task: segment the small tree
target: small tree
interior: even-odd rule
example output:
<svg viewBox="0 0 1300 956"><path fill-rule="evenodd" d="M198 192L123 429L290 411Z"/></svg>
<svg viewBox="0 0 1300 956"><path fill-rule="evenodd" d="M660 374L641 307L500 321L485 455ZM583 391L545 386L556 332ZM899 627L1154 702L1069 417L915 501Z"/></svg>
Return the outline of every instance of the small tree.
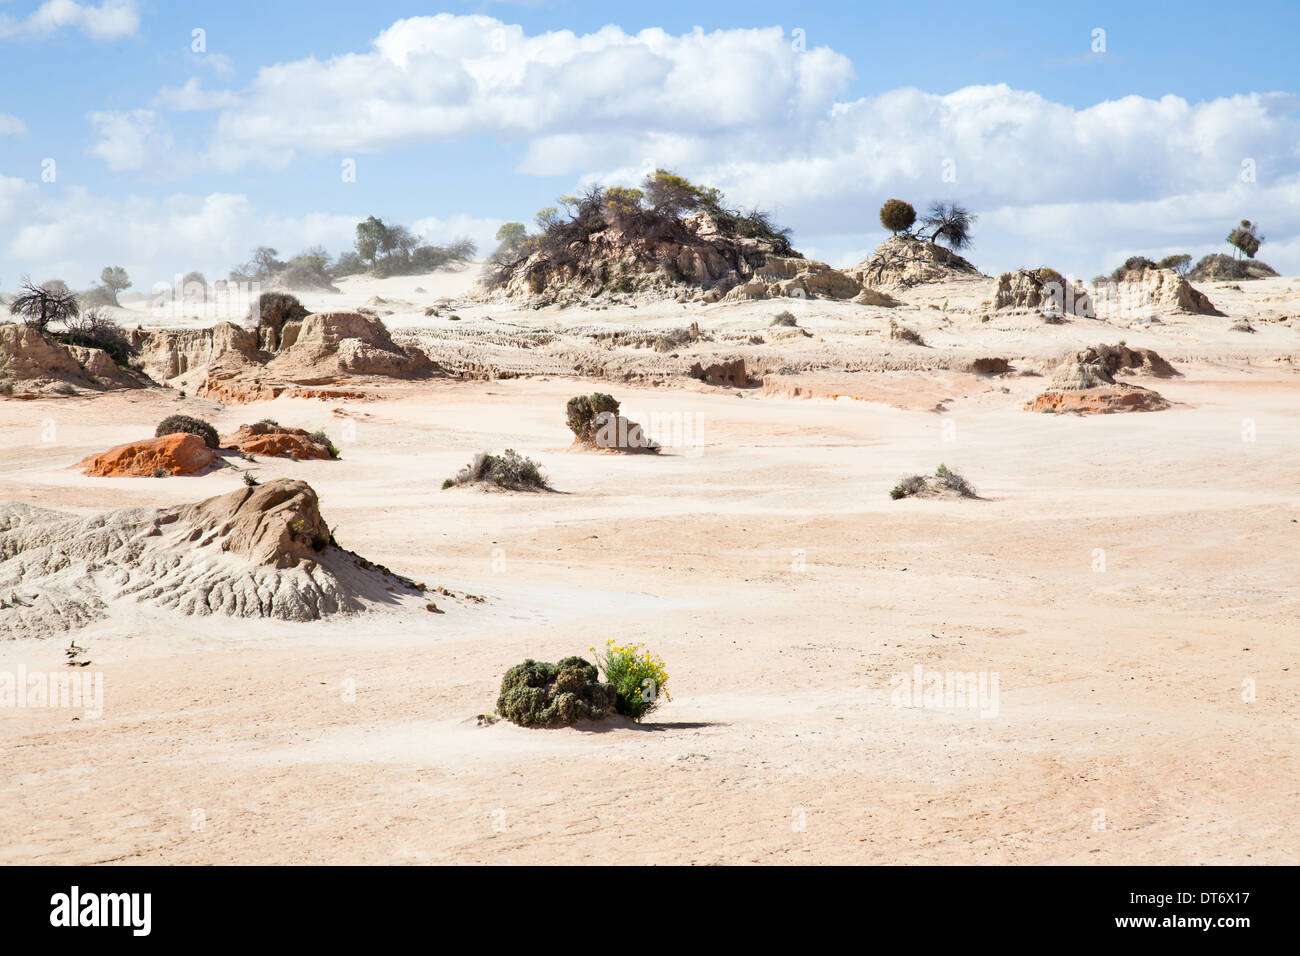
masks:
<svg viewBox="0 0 1300 956"><path fill-rule="evenodd" d="M1191 269L1192 258L1190 254L1178 254L1168 256L1164 258L1157 263L1157 267L1163 269L1169 269L1181 276L1185 276Z"/></svg>
<svg viewBox="0 0 1300 956"><path fill-rule="evenodd" d="M880 212L880 220L883 226L891 231L894 235L909 230L916 220L916 212L913 206L906 202L898 199L889 199L882 206Z"/></svg>
<svg viewBox="0 0 1300 956"><path fill-rule="evenodd" d="M1257 234L1257 224L1243 218L1238 226L1226 238L1227 242L1250 259L1254 258L1261 245L1265 241L1264 237Z"/></svg>
<svg viewBox="0 0 1300 956"><path fill-rule="evenodd" d="M118 304L118 293L132 285L127 273L121 266L105 266L101 273L101 282L114 305Z"/></svg>
<svg viewBox="0 0 1300 956"><path fill-rule="evenodd" d="M282 270L285 266L284 262L277 259L278 251L274 248L266 246L256 247L253 252L250 264L253 268L255 276L262 278L271 276Z"/></svg>
<svg viewBox="0 0 1300 956"><path fill-rule="evenodd" d="M361 258L369 262L372 269L375 265L378 253L387 233L387 228L381 220L374 216L371 216L356 226L356 245L357 251Z"/></svg>
<svg viewBox="0 0 1300 956"><path fill-rule="evenodd" d="M56 280L38 286L24 278L18 294L9 305L11 314L21 317L26 324L44 334L52 322L66 322L76 319L80 311L77 296Z"/></svg>
<svg viewBox="0 0 1300 956"><path fill-rule="evenodd" d="M966 209L954 202L933 202L922 224L921 235L934 243L944 243L952 250L956 251L969 247L972 242L970 231L977 218Z"/></svg>
<svg viewBox="0 0 1300 956"><path fill-rule="evenodd" d="M506 222L498 230L495 237L501 244L500 251L511 252L517 251L527 237L527 229L523 223L515 222Z"/></svg>

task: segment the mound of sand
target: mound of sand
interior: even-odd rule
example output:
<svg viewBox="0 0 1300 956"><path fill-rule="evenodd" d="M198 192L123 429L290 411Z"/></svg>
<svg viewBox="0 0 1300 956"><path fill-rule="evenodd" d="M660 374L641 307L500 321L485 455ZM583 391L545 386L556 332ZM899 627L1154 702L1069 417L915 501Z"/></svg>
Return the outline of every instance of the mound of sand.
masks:
<svg viewBox="0 0 1300 956"><path fill-rule="evenodd" d="M858 281L864 289L905 289L918 285L964 278L975 279L986 278L974 265L959 255L937 244L920 240L910 236L901 235L892 237L879 245L873 255L859 264L844 270L846 275Z"/></svg>
<svg viewBox="0 0 1300 956"><path fill-rule="evenodd" d="M333 544L313 489L302 481L281 479L253 488L244 488L193 504L160 509L128 508L86 518L15 503L0 504L0 633L16 638L64 636L102 617L110 604L126 601L197 615L223 614L235 617L308 621L394 601L399 593L419 593L409 582Z"/></svg>
<svg viewBox="0 0 1300 956"><path fill-rule="evenodd" d="M161 477L195 475L204 472L217 461L217 456L206 444L203 438L190 433L175 433L160 437L123 444L83 460L76 466L91 477Z"/></svg>
<svg viewBox="0 0 1300 956"><path fill-rule="evenodd" d="M1049 387L1024 407L1031 412L1076 412L1082 414L1096 414L1162 410L1170 407L1170 403L1153 390L1131 384L1115 382L1114 373L1120 369L1146 369L1149 374L1164 377L1179 374L1152 350L1132 350L1119 346L1100 346L1087 349L1071 356L1054 370Z"/></svg>
<svg viewBox="0 0 1300 956"><path fill-rule="evenodd" d="M0 393L65 394L145 387L150 384L147 378L134 370L120 366L103 350L82 346L64 345L23 324L0 325Z"/></svg>
<svg viewBox="0 0 1300 956"><path fill-rule="evenodd" d="M285 457L297 459L332 459L328 446L303 429L289 427L264 422L258 423L242 425L232 434L221 437L221 447L232 448L250 455L259 455L267 457Z"/></svg>
<svg viewBox="0 0 1300 956"><path fill-rule="evenodd" d="M803 258L785 243L755 236L743 236L719 227L718 220L704 210L660 224L646 236L629 231L616 220L562 250L538 251L515 265L498 287L480 292L486 300L521 299L535 307L577 305L611 301L729 301L783 297L850 299L859 293L861 283L824 263Z"/></svg>
<svg viewBox="0 0 1300 956"><path fill-rule="evenodd" d="M1193 281L1231 281L1271 278L1279 276L1279 272L1260 260L1242 259L1226 254L1211 254L1202 257L1188 273L1187 278Z"/></svg>

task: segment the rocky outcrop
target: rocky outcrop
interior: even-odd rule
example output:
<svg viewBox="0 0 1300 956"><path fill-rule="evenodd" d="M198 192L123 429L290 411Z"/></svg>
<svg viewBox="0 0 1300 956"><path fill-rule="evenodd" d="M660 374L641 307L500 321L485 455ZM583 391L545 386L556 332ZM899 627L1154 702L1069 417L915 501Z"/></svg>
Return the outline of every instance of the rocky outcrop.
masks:
<svg viewBox="0 0 1300 956"><path fill-rule="evenodd" d="M217 462L217 456L205 443L203 438L189 433L176 433L159 437L120 445L100 454L90 456L77 465L86 475L94 477L163 477L195 475L203 472Z"/></svg>
<svg viewBox="0 0 1300 956"><path fill-rule="evenodd" d="M1139 374L1162 378L1179 377L1180 373L1154 350L1149 348L1132 348L1125 345L1097 345L1082 350L1067 358L1067 363L1099 365L1111 376L1119 374Z"/></svg>
<svg viewBox="0 0 1300 956"><path fill-rule="evenodd" d="M757 269L749 281L733 288L720 298L731 301L746 299L764 299L781 297L810 298L852 299L862 291L858 281L824 263L803 258L773 256ZM705 294L705 301L717 301L717 289Z"/></svg>
<svg viewBox="0 0 1300 956"><path fill-rule="evenodd" d="M691 368L689 374L693 377L712 385L739 388L748 387L749 382L744 359L735 359L727 361L715 363L705 366L698 362L694 363Z"/></svg>
<svg viewBox="0 0 1300 956"><path fill-rule="evenodd" d="M1010 371L1010 365L1007 359L999 357L978 357L963 364L963 370L980 376L1002 375Z"/></svg>
<svg viewBox="0 0 1300 956"><path fill-rule="evenodd" d="M1121 281L1100 283L1093 290L1097 313L1103 317L1132 317L1135 312L1181 313L1220 316L1225 315L1213 306L1207 296L1192 286L1188 281L1170 269L1156 269L1129 271Z"/></svg>
<svg viewBox="0 0 1300 956"><path fill-rule="evenodd" d="M302 386L334 385L364 379L413 379L433 374L434 365L418 347L397 345L378 317L352 312L309 314L305 318L263 323L253 329L222 322L206 330L132 332L132 342L138 349L142 366L160 380L178 380L199 395L230 403L270 400L283 393L303 393ZM334 389L328 397L346 397Z"/></svg>
<svg viewBox="0 0 1300 956"><path fill-rule="evenodd" d="M147 378L135 370L118 365L104 350L88 347L62 344L24 324L0 325L0 393L64 394L144 387L150 384Z"/></svg>
<svg viewBox="0 0 1300 956"><path fill-rule="evenodd" d="M843 270L846 275L858 281L863 288L880 289L905 289L923 284L961 279L984 279L983 274L967 260L942 246L903 235L892 237L879 245L873 255L853 267Z"/></svg>
<svg viewBox="0 0 1300 956"><path fill-rule="evenodd" d="M305 430L261 422L248 425L241 425L237 431L220 439L222 447L233 448L246 454L268 457L284 457L296 459L332 459L328 445L318 440Z"/></svg>
<svg viewBox="0 0 1300 956"><path fill-rule="evenodd" d="M829 274L830 266L803 259L777 237L742 236L722 229L711 213L701 210L677 219L659 221L643 235L632 220L621 224L616 218L560 249L538 250L514 265L496 287L482 287L478 297L487 300L524 300L535 307L577 305L629 297L641 300L718 301L740 286L755 285L732 298L760 297L757 283L762 283L762 297L786 294L778 289L802 289L802 295L827 295L848 289L843 279ZM776 264L769 276L756 278L756 273L774 259L789 259L793 264Z"/></svg>
<svg viewBox="0 0 1300 956"><path fill-rule="evenodd" d="M1057 315L1066 314L1094 319L1095 313L1091 299L1083 285L1077 281L1071 282L1055 270L1045 268L1037 270L1021 270L1001 274L998 278L992 306L997 310L1031 310Z"/></svg>
<svg viewBox="0 0 1300 956"><path fill-rule="evenodd" d="M1045 391L1026 406L1027 410L1035 412L1075 413L1080 414L1105 414L1129 412L1159 411L1170 407L1170 403L1153 390L1130 385L1115 385L1091 389L1067 391Z"/></svg>
<svg viewBox="0 0 1300 956"><path fill-rule="evenodd" d="M223 355L234 353L253 361L259 349L258 329L244 328L230 322L220 322L209 328L203 329L146 331L138 328L127 333L132 345L137 348L141 366L154 380L163 381L173 379L191 370L210 365Z"/></svg>
<svg viewBox="0 0 1300 956"><path fill-rule="evenodd" d="M139 604L188 614L307 621L418 597L419 587L334 545L314 491L305 482L281 479L253 488L244 488L193 504L157 509L132 507L86 518L15 503L0 504L0 635L17 638L67 636L102 616L115 603Z"/></svg>
<svg viewBox="0 0 1300 956"><path fill-rule="evenodd" d="M404 348L395 344L382 322L376 317L354 312L334 312L309 315L298 324L287 323L282 335L281 349L267 366L269 372L277 373L299 384L315 384L335 381L342 376L378 376L396 378L413 378L429 373L432 364L422 351L414 347Z"/></svg>
<svg viewBox="0 0 1300 956"><path fill-rule="evenodd" d="M1055 369L1048 388L1024 407L1035 412L1072 412L1090 414L1164 410L1171 404L1153 390L1130 384L1116 382L1112 370L1130 366L1122 364L1131 358L1120 353L1121 347L1098 346L1073 355ZM1153 352L1144 349L1159 362L1168 365ZM1148 359L1150 368L1157 364Z"/></svg>

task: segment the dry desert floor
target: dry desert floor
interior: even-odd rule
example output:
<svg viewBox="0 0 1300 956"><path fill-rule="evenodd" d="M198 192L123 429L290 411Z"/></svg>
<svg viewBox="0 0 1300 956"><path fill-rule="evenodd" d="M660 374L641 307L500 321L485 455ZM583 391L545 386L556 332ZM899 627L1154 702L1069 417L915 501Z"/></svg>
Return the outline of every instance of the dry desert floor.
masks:
<svg viewBox="0 0 1300 956"><path fill-rule="evenodd" d="M691 384L648 387L552 376L400 384L379 401L286 400L229 408L162 389L0 404L0 497L76 512L191 502L239 487L235 471L166 479L91 479L68 467L85 456L139 436L181 406L227 430L262 417L329 431L343 450L339 462L261 460L258 476L307 479L342 545L417 580L486 597L305 624L183 617L120 607L76 637L103 678L102 716L56 707L0 710L0 863L892 863L1282 864L1298 860L1300 621L1300 378L1290 363L1204 355L1178 363L1184 377L1153 383L1175 406L1159 413L1081 417L1024 412L1042 377L893 372L878 401L801 397ZM647 723L547 731L481 722L509 665L586 653L609 639L643 642L666 660L672 696ZM571 394L611 390L634 418L691 422L694 441L650 457L572 452L562 410ZM478 450L509 447L540 460L556 491L532 494L439 489ZM897 707L896 674L996 674L992 707ZM945 463L978 489L978 500L890 500L897 478ZM62 641L0 641L0 672L62 670Z"/></svg>

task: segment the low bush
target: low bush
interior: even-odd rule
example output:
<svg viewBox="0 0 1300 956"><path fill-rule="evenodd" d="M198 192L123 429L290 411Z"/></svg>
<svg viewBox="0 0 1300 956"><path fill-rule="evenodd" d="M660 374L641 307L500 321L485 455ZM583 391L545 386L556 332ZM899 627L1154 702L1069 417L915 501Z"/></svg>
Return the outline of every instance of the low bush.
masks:
<svg viewBox="0 0 1300 956"><path fill-rule="evenodd" d="M908 497L930 494L941 494L947 490L963 497L977 497L976 491L965 478L949 469L944 464L940 464L932 476L913 475L902 478L890 493L891 498L896 500Z"/></svg>
<svg viewBox="0 0 1300 956"><path fill-rule="evenodd" d="M337 447L323 430L319 430L310 434L310 438L314 441L326 447L332 459L337 459L341 458L339 449Z"/></svg>
<svg viewBox="0 0 1300 956"><path fill-rule="evenodd" d="M574 656L552 663L527 660L510 668L503 677L497 703L497 711L503 717L523 727L550 728L568 726L582 720L603 720L618 701L615 685L600 682L597 667L581 657Z"/></svg>
<svg viewBox="0 0 1300 956"><path fill-rule="evenodd" d="M548 487L546 478L535 461L519 454L514 449L507 449L500 456L484 452L476 455L472 462L451 478L443 482L443 488L474 483L487 483L513 490L540 490Z"/></svg>
<svg viewBox="0 0 1300 956"><path fill-rule="evenodd" d="M219 447L219 437L215 428L210 424L202 420L185 415L172 415L163 419L158 425L155 432L155 437L162 437L166 435L178 433L187 433L196 435L204 439L206 446L215 449Z"/></svg>
<svg viewBox="0 0 1300 956"><path fill-rule="evenodd" d="M779 313L774 317L771 323L772 326L778 326L793 327L797 326L797 321L795 316L787 310Z"/></svg>

